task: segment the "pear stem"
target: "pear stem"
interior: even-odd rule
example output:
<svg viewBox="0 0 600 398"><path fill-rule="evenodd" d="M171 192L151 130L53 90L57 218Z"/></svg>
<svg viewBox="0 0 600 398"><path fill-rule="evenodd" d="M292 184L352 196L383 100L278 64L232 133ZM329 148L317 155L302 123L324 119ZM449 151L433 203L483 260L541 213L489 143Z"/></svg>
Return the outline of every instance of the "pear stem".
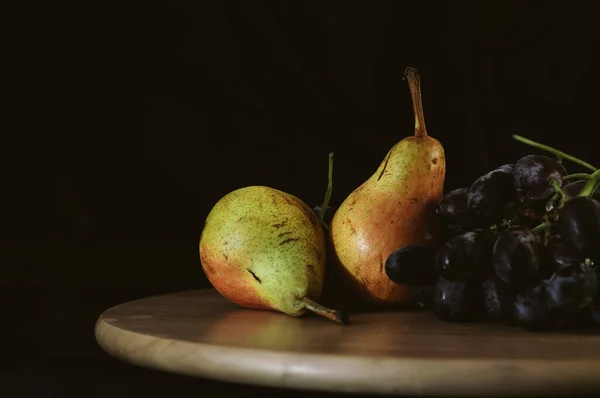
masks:
<svg viewBox="0 0 600 398"><path fill-rule="evenodd" d="M518 135L513 135L513 138L518 141L531 146L545 151L554 154L559 160L565 159L584 167L592 171L596 171L598 169L590 164L582 160L561 151L543 144L534 141Z"/></svg>
<svg viewBox="0 0 600 398"><path fill-rule="evenodd" d="M348 314L342 311L336 310L331 309L323 306L312 300L306 297L304 297L300 300L304 302L305 308L317 314L327 318L341 324L348 324L349 320Z"/></svg>
<svg viewBox="0 0 600 398"><path fill-rule="evenodd" d="M406 67L404 75L404 79L407 79L412 97L413 109L415 120L415 137L423 137L427 136L422 102L422 98L420 86L420 78L418 70L413 67Z"/></svg>
<svg viewBox="0 0 600 398"><path fill-rule="evenodd" d="M329 153L328 172L328 183L326 193L320 211L319 218L321 223L324 224L324 218L331 196L332 192L333 166L333 153Z"/></svg>

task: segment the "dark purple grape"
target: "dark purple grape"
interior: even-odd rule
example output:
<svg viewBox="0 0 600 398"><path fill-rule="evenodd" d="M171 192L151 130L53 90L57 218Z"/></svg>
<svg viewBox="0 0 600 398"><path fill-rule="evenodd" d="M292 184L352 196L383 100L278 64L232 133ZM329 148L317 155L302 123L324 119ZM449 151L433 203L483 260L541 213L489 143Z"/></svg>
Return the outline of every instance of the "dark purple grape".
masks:
<svg viewBox="0 0 600 398"><path fill-rule="evenodd" d="M548 306L545 299L545 285L541 284L536 286L526 288L519 292L516 297L514 303L514 319L518 325L528 330L539 331L543 331L551 329L556 321L553 313Z"/></svg>
<svg viewBox="0 0 600 398"><path fill-rule="evenodd" d="M527 155L518 160L513 167L514 185L517 191L526 198L535 200L544 199L550 199L556 191L552 185L552 180L556 180L559 186L562 186L562 177L567 174L566 170L559 162L552 158L541 155Z"/></svg>
<svg viewBox="0 0 600 398"><path fill-rule="evenodd" d="M447 192L439 203L438 203L436 211L438 216L446 223L452 225L460 225L465 217L468 213L468 209L466 197L467 188L459 188Z"/></svg>
<svg viewBox="0 0 600 398"><path fill-rule="evenodd" d="M497 275L506 283L517 286L523 286L538 280L538 272L541 260L540 243L534 235L527 228L514 228L506 231L501 234L496 241L493 250L493 266Z"/></svg>
<svg viewBox="0 0 600 398"><path fill-rule="evenodd" d="M547 200L531 200L525 199L518 208L515 220L517 224L529 228L533 228L545 220L543 219L547 212L546 208Z"/></svg>
<svg viewBox="0 0 600 398"><path fill-rule="evenodd" d="M459 188L447 192L437 206L436 211L438 217L447 228L451 231L457 231L464 232L484 226L482 222L475 219L474 215L469 210L467 203L467 188Z"/></svg>
<svg viewBox="0 0 600 398"><path fill-rule="evenodd" d="M431 286L437 281L437 275L435 271L435 251L427 246L421 245L407 245L392 252L388 257L385 264L385 272L390 279L396 283L409 286Z"/></svg>
<svg viewBox="0 0 600 398"><path fill-rule="evenodd" d="M589 304L596 293L598 284L596 272L588 266L577 263L561 266L546 283L545 289L546 297L546 301L549 308L559 313L579 311Z"/></svg>
<svg viewBox="0 0 600 398"><path fill-rule="evenodd" d="M456 282L479 279L480 280L492 273L492 252L496 234L488 230L475 230L458 235L450 239L443 245L438 250L435 260L435 265L437 273L447 280Z"/></svg>
<svg viewBox="0 0 600 398"><path fill-rule="evenodd" d="M589 181L581 180L577 180L579 181L574 181L564 185L562 189L566 196L567 200L576 197L587 183ZM600 201L600 190L596 190L591 197L596 200Z"/></svg>
<svg viewBox="0 0 600 398"><path fill-rule="evenodd" d="M449 322L462 322L475 319L478 311L477 307L479 303L477 292L476 285L468 282L452 282L440 277L433 288L432 300L433 312L439 319Z"/></svg>
<svg viewBox="0 0 600 398"><path fill-rule="evenodd" d="M578 253L573 247L566 244L560 235L556 234L549 237L546 247L550 256L551 261L555 263L557 269L564 265L583 262L586 259Z"/></svg>
<svg viewBox="0 0 600 398"><path fill-rule="evenodd" d="M481 285L481 290L483 306L483 314L486 319L494 322L498 322L504 324L511 324L513 319L513 304L515 299L516 293L513 287L502 281L497 275L493 275L484 281Z"/></svg>
<svg viewBox="0 0 600 398"><path fill-rule="evenodd" d="M539 279L545 280L551 277L557 270L561 265L557 264L551 254L548 248L542 245L539 246L540 252L540 260L539 267L538 271Z"/></svg>
<svg viewBox="0 0 600 398"><path fill-rule="evenodd" d="M509 205L517 201L517 195L513 184L512 165L503 165L478 178L472 184L467 191L467 203L470 211L475 217L486 220L489 222L495 222L502 218L505 214Z"/></svg>
<svg viewBox="0 0 600 398"><path fill-rule="evenodd" d="M566 243L576 249L581 256L592 259L596 263L600 262L600 203L592 198L586 197L576 197L566 202L559 213L558 228L560 234Z"/></svg>
<svg viewBox="0 0 600 398"><path fill-rule="evenodd" d="M425 307L430 308L432 305L433 286L416 286L413 290L413 301L420 307Z"/></svg>

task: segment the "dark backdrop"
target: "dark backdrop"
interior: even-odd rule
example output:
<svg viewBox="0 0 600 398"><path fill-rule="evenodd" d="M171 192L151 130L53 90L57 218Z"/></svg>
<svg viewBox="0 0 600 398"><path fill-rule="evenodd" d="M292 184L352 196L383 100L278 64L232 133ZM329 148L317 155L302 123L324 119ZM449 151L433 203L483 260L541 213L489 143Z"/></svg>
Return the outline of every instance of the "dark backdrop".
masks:
<svg viewBox="0 0 600 398"><path fill-rule="evenodd" d="M177 386L189 393L196 381L150 373L117 363L95 347L92 324L103 309L121 302L152 294L208 286L200 267L196 248L203 221L213 204L228 191L247 185L264 184L295 194L313 206L321 202L326 185L327 153L335 152L333 206L372 173L393 143L413 133L412 101L402 72L407 65L420 69L427 130L445 146L447 157L446 189L463 186L490 169L533 151L511 139L513 132L553 145L594 163L600 163L597 147L591 143L597 133L598 41L599 2L591 0L529 2L525 1L217 1L30 1L3 14L10 28L3 53L4 93L8 101L3 119L1 264L2 302L11 321L2 326L15 343L1 382L38 380L21 391L27 395L32 388L64 396L72 381L84 379L94 386L87 396L115 390L147 388L158 397ZM205 382L200 389L226 388L221 384Z"/></svg>

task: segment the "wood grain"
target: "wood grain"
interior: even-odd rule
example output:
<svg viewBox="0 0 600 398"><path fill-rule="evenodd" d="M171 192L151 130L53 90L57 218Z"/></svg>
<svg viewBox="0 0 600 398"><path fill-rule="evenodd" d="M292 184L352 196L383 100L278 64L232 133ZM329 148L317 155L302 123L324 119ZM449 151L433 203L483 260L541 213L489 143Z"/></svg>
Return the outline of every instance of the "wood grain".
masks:
<svg viewBox="0 0 600 398"><path fill-rule="evenodd" d="M538 334L489 324L449 324L438 321L428 312L389 312L354 314L349 325L340 325L320 317L295 318L273 312L242 309L228 302L211 289L152 297L116 306L103 313L96 323L96 341L111 355L134 364L188 375L242 383L326 391L421 395L534 395L571 396L581 392L600 391L600 335L589 333Z"/></svg>

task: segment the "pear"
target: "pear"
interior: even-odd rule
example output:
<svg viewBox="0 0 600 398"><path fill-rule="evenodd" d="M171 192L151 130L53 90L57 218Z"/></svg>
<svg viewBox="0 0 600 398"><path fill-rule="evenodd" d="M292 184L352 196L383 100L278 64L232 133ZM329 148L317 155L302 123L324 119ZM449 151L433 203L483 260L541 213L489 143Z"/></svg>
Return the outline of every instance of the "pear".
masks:
<svg viewBox="0 0 600 398"><path fill-rule="evenodd" d="M301 200L292 195L273 188L262 186L249 186L230 192L218 201L208 214L200 237L199 248L201 265L212 286L224 297L231 302L248 309L273 310L297 317L309 310L340 323L348 323L347 315L324 307L317 303L322 293L326 269L326 249L324 233L316 213Z"/></svg>
<svg viewBox="0 0 600 398"><path fill-rule="evenodd" d="M408 244L426 243L432 240L433 230L432 218L435 214L435 204L441 200L446 170L444 149L440 142L427 134L423 113L418 70L408 67L405 73L412 97L415 120L414 136L403 138L391 148L375 172L346 198L335 213L330 225L331 243L340 275L348 280L344 283L352 289L358 289L360 300L375 304L394 304L406 302L411 298L412 289L392 282L385 273L386 258L395 250Z"/></svg>

